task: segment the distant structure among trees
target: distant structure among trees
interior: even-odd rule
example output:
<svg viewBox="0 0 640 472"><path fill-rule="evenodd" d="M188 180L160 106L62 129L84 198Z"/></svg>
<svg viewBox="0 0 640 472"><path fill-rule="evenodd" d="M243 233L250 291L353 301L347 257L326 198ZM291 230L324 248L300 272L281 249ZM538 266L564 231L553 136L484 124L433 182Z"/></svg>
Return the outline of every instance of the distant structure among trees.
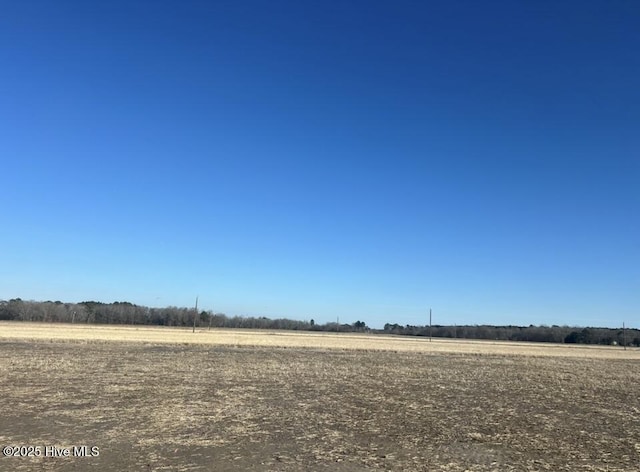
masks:
<svg viewBox="0 0 640 472"><path fill-rule="evenodd" d="M43 322L149 325L192 327L194 320L194 309L177 307L151 308L126 302L103 303L94 301L87 301L79 303L64 303L60 301L25 301L18 298L6 301L0 299L0 320ZM563 326L492 326L488 325L464 326L452 326L432 325L432 337L519 341L615 345L640 347L640 330L627 328L624 334L622 329L598 328L579 328ZM387 323L382 330L370 329L365 322L359 320L351 324L341 324L336 322L319 324L312 319L308 322L282 318L274 319L263 317L230 317L224 314L201 310L197 315L196 325L202 327L298 330L344 332L362 332L429 337L429 326L412 326Z"/></svg>

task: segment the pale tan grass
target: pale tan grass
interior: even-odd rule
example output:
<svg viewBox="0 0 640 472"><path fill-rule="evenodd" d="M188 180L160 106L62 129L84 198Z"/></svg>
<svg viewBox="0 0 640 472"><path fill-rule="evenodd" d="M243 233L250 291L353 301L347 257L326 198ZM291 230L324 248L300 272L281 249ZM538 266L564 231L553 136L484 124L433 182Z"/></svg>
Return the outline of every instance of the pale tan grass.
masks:
<svg viewBox="0 0 640 472"><path fill-rule="evenodd" d="M183 344L301 348L411 352L510 355L575 357L584 358L640 359L640 349L634 348L624 349L618 346L596 346L538 343L470 340L435 338L430 343L429 338L348 333L306 332L266 330L214 329L198 328L194 334L190 328L135 326L35 323L17 322L0 322L0 339L47 340L90 342L103 342L116 341L158 344Z"/></svg>
<svg viewBox="0 0 640 472"><path fill-rule="evenodd" d="M634 393L640 379L635 359L618 359L445 353L441 351L391 352L382 350L277 348L202 344L64 340L27 342L0 338L0 444L100 445L100 457L72 460L0 458L0 469L15 472L85 470L116 472L127 470L160 470L228 472L232 470L325 471L351 472L368 470L472 472L534 471L583 472L637 471L640 462L639 397ZM305 336L278 336L297 340Z"/></svg>

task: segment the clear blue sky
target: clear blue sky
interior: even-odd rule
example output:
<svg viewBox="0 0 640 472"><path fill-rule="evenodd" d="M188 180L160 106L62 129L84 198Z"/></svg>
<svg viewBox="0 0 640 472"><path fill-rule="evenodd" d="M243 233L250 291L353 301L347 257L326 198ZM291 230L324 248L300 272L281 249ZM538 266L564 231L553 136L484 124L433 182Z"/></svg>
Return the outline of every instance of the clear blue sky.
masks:
<svg viewBox="0 0 640 472"><path fill-rule="evenodd" d="M348 322L426 324L430 306L439 324L557 324L614 326L640 324L640 3L634 0L377 2L369 1L32 1L2 2L0 26L0 154L1 164L0 299L128 301L149 306L191 306L198 294L203 308L232 314Z"/></svg>

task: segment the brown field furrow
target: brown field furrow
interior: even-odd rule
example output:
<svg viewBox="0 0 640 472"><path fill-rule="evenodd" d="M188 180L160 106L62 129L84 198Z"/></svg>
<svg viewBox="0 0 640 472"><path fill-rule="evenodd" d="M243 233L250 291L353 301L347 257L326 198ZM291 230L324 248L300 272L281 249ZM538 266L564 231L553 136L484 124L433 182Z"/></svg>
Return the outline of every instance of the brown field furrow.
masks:
<svg viewBox="0 0 640 472"><path fill-rule="evenodd" d="M390 470L397 471L640 471L640 411L638 350L604 348L412 339L372 336L204 330L194 334L182 329L80 326L0 323L0 445L99 446L101 455L92 458L0 457L0 471L281 471L319 470L328 471Z"/></svg>

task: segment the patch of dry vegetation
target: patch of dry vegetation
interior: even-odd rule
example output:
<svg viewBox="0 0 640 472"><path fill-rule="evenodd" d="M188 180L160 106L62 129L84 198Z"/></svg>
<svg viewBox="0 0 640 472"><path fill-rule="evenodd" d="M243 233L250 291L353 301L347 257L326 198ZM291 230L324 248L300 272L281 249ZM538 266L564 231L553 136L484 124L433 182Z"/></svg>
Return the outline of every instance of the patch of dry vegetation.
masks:
<svg viewBox="0 0 640 472"><path fill-rule="evenodd" d="M84 341L82 342L111 341L181 344L301 348L390 351L405 352L428 352L480 354L495 354L537 356L556 356L640 359L640 348L623 349L617 346L596 346L586 345L470 340L435 338L430 343L428 338L420 337L339 333L261 330L225 329L198 329L194 334L190 328L142 326L67 324L13 322L0 322L0 339Z"/></svg>
<svg viewBox="0 0 640 472"><path fill-rule="evenodd" d="M372 348L358 336L303 336L265 335L278 341L264 341L280 347L260 346L260 333L227 333L227 344L180 344L177 339L208 336L202 333L147 328L170 336L171 342L106 341L98 337L83 342L80 337L30 341L0 336L0 445L12 444L99 445L102 454L94 458L0 458L0 470L31 471L125 470L182 471L273 470L524 471L639 471L640 460L640 398L636 393L640 374L635 351L627 351L626 358L606 358L612 350L586 349L587 355L511 355L505 344L417 342L423 351L398 348L405 341L392 338ZM135 328L116 329L121 340L136 333ZM284 343L310 340L304 349ZM454 352L468 345L483 352ZM316 347L319 341L339 349ZM572 348L557 348L554 352L573 352ZM517 346L509 351L524 354Z"/></svg>

